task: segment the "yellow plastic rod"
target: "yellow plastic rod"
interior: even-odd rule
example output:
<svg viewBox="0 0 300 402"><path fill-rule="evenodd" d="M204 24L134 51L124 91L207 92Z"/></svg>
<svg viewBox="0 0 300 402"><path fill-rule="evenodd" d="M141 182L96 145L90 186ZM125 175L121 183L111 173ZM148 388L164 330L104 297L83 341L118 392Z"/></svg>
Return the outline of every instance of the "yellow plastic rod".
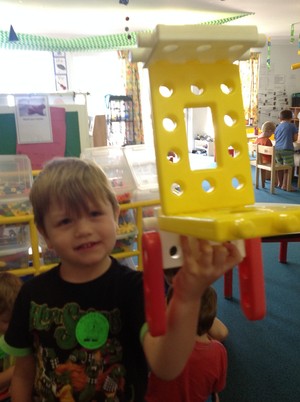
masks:
<svg viewBox="0 0 300 402"><path fill-rule="evenodd" d="M293 70L298 69L300 68L300 63L295 63L291 65L291 69Z"/></svg>

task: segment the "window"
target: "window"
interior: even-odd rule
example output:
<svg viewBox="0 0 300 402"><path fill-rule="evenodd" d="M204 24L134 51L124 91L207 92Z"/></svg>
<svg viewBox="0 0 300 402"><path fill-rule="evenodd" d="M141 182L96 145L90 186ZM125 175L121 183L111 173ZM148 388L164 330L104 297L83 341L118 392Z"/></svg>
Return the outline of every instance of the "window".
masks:
<svg viewBox="0 0 300 402"><path fill-rule="evenodd" d="M55 85L53 63L52 53L43 51L12 50L0 49L0 57L1 61L0 66L0 83L1 93L23 93L46 92L55 92Z"/></svg>

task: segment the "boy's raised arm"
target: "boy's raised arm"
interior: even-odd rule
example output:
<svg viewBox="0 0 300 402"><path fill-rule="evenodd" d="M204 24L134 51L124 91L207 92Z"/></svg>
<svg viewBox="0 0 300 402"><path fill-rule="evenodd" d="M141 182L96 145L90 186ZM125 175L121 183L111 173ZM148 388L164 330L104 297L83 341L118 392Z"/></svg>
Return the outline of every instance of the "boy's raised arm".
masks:
<svg viewBox="0 0 300 402"><path fill-rule="evenodd" d="M181 242L183 257L183 265L174 279L174 292L167 309L167 330L165 335L157 337L152 337L150 333L146 333L143 341L144 349L148 362L152 371L160 378L166 380L170 380L178 376L184 367L187 360L194 346L200 307L200 299L205 289L228 271L241 262L241 256L235 245L228 243L212 245L207 241L181 236Z"/></svg>

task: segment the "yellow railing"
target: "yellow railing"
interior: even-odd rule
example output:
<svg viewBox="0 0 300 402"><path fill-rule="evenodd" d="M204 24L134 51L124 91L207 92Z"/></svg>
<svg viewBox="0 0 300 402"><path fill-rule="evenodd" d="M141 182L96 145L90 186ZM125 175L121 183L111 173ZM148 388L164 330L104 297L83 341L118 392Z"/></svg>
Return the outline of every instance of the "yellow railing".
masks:
<svg viewBox="0 0 300 402"><path fill-rule="evenodd" d="M42 265L40 257L38 232L34 223L34 218L32 214L28 215L9 217L4 217L0 216L0 225L19 224L28 224L30 231L30 240L32 251L32 266L27 266L29 267L15 269L10 271L19 276L32 275L37 275L52 268L55 264ZM117 253L114 253L113 256L118 259L123 259L136 256L138 261L137 266L138 271L143 269L142 256L142 245L143 223L143 209L145 208L157 206L160 204L160 200L151 200L147 201L141 201L123 204L120 205L121 211L132 209L135 211L135 217L137 229L138 232L136 238L136 242L137 246L136 250Z"/></svg>

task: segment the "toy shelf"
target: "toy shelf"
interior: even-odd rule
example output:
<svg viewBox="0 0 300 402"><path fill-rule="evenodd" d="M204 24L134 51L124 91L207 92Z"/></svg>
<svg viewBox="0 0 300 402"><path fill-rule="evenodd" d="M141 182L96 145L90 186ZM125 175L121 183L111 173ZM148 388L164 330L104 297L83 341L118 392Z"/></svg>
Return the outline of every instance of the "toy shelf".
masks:
<svg viewBox="0 0 300 402"><path fill-rule="evenodd" d="M37 275L54 267L57 264L49 264L45 265L41 263L40 257L38 232L34 223L34 218L32 214L13 217L4 217L0 216L0 225L17 224L28 224L30 231L30 243L32 250L32 265L27 267L14 269L9 271L19 276ZM141 248L143 229L143 209L152 206L156 206L160 204L160 200L150 200L146 201L134 202L120 205L121 212L131 209L135 211L137 231L136 237L137 249L135 250L111 254L118 259L123 259L136 256L138 260L137 269L139 270L143 270L143 265L142 261ZM2 266L0 270L5 271L5 266Z"/></svg>

